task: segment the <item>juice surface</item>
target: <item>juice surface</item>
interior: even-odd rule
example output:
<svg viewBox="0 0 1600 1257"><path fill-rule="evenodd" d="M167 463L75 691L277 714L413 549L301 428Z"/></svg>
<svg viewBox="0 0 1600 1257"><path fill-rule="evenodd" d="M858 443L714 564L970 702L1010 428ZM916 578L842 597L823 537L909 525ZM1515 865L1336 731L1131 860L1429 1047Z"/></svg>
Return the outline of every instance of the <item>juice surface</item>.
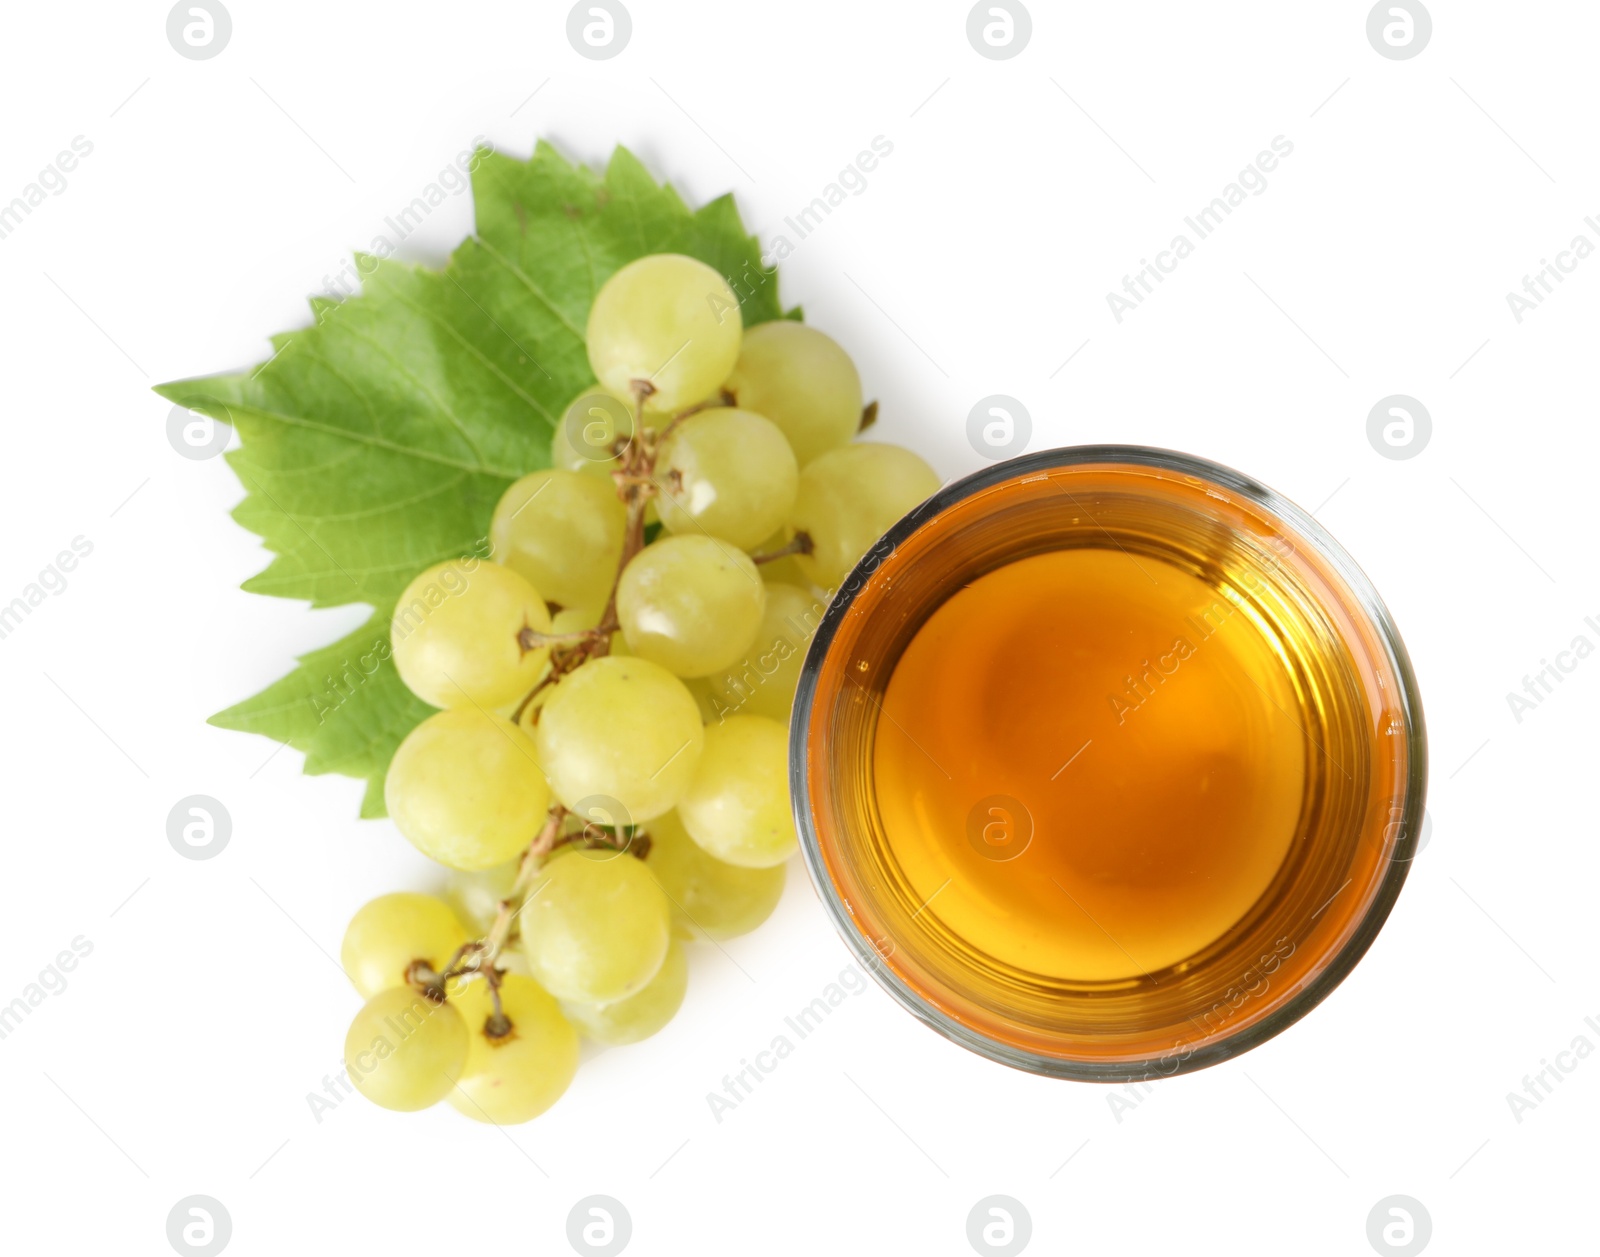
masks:
<svg viewBox="0 0 1600 1257"><path fill-rule="evenodd" d="M928 912L972 947L1032 973L1084 982L1157 975L1223 935L1263 895L1285 858L1307 792L1307 739L1282 650L1243 602L1160 559L1109 549L1067 549L1022 559L981 576L948 599L913 637L889 678L875 735L873 787L888 846Z"/></svg>

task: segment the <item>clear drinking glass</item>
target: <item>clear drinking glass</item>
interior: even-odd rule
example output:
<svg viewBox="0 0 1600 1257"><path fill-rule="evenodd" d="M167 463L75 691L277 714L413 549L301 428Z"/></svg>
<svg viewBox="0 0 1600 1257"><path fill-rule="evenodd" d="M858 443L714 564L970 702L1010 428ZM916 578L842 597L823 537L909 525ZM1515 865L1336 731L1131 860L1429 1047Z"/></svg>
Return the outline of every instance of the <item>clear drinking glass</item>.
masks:
<svg viewBox="0 0 1600 1257"><path fill-rule="evenodd" d="M1304 510L1238 472L1188 455L1144 447L1094 446L1043 451L997 464L946 487L901 521L857 566L831 601L804 662L791 725L791 792L808 870L839 931L859 961L901 1005L946 1037L1004 1064L1056 1077L1110 1082L1168 1076L1222 1061L1284 1030L1324 998L1366 952L1395 902L1421 832L1427 745L1419 697L1405 647L1377 592L1341 547ZM1219 699L1230 708L1258 706L1281 728L1301 731L1271 748L1293 771L1279 783L1298 801L1262 888L1216 936L1153 966L1131 962L1128 973L1075 971L1073 963L1030 964L1025 957L1050 953L1049 920L1012 923L1008 893L1034 903L1046 871L1062 890L1076 869L1060 825L1039 824L1026 851L995 873L992 856L947 804L985 789L954 764L920 811L886 795L885 737L959 747L959 728L888 729L884 707L896 669L920 631L960 591L1011 564L1063 551L1118 553L1153 577L1203 583L1248 642L1279 676ZM1083 892L1060 904L1061 929L1090 930ZM1079 778L1102 802L1117 797L1106 779ZM1102 878L1083 883L1114 897L1124 890ZM1116 899L1137 920L1137 894Z"/></svg>

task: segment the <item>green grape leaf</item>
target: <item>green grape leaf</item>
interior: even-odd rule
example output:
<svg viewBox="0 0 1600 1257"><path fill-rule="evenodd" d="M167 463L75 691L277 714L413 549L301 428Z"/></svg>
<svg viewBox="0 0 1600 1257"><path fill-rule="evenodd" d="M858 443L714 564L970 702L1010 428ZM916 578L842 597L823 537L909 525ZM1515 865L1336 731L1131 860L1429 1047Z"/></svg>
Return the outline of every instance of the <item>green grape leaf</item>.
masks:
<svg viewBox="0 0 1600 1257"><path fill-rule="evenodd" d="M549 463L550 437L566 404L593 381L583 340L588 311L599 286L619 267L644 254L680 251L720 269L739 297L746 326L781 317L776 271L763 268L757 241L746 232L730 195L691 212L671 186L658 184L630 152L616 148L603 178L541 143L527 162L482 149L473 158L476 230L438 271L372 255L358 255L361 294L311 300L312 325L273 337L271 358L248 371L163 384L154 391L177 404L234 426L241 444L226 456L247 492L233 517L262 538L274 558L244 589L324 606L365 603L375 612L361 630L301 658L296 669L260 693L210 718L213 725L271 736L304 752L306 773L336 772L368 781L361 815L383 816L383 778L398 743L431 709L404 689L388 655L388 621L398 594L421 569L448 558L485 553L492 508L510 482Z"/></svg>

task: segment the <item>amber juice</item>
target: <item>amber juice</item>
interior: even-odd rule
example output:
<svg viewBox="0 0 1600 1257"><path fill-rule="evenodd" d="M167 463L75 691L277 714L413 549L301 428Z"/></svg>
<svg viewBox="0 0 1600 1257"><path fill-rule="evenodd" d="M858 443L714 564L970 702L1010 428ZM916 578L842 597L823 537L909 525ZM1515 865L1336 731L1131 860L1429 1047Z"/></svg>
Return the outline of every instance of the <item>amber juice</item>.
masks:
<svg viewBox="0 0 1600 1257"><path fill-rule="evenodd" d="M1308 518L1232 472L1154 451L1127 451L983 477L902 525L838 599L809 662L795 731L797 791L810 866L848 939L903 1003L950 1036L1015 1065L1079 1077L1151 1076L1211 1062L1273 1033L1317 1001L1361 954L1398 889L1421 804L1421 718L1403 649L1361 575Z"/></svg>

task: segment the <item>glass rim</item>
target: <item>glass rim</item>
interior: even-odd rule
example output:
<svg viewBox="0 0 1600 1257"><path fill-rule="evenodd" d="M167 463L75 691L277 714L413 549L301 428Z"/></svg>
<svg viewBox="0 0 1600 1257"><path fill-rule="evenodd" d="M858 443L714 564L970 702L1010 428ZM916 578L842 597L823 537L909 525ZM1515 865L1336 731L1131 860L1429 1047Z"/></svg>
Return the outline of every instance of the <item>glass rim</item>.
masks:
<svg viewBox="0 0 1600 1257"><path fill-rule="evenodd" d="M1345 979L1369 949L1396 903L1420 840L1427 782L1427 742L1420 693L1407 649L1381 595L1353 558L1308 511L1264 484L1225 465L1178 451L1138 445L1096 444L1052 448L1003 460L946 484L896 523L854 566L830 599L807 651L797 685L789 733L789 777L793 813L808 875L834 926L855 959L901 1007L942 1036L979 1055L1023 1071L1068 1080L1112 1083L1178 1076L1217 1064L1271 1039L1307 1015ZM885 556L952 506L1008 482L1059 468L1094 465L1143 467L1197 477L1232 492L1295 530L1332 568L1352 595L1352 607L1368 619L1396 677L1406 728L1405 797L1400 832L1368 906L1342 945L1327 957L1309 981L1269 1014L1239 1029L1195 1045L1170 1068L1161 1068L1168 1055L1121 1061L1080 1060L1029 1051L992 1038L940 1010L897 975L862 931L829 874L811 809L809 735L819 676L840 626Z"/></svg>

